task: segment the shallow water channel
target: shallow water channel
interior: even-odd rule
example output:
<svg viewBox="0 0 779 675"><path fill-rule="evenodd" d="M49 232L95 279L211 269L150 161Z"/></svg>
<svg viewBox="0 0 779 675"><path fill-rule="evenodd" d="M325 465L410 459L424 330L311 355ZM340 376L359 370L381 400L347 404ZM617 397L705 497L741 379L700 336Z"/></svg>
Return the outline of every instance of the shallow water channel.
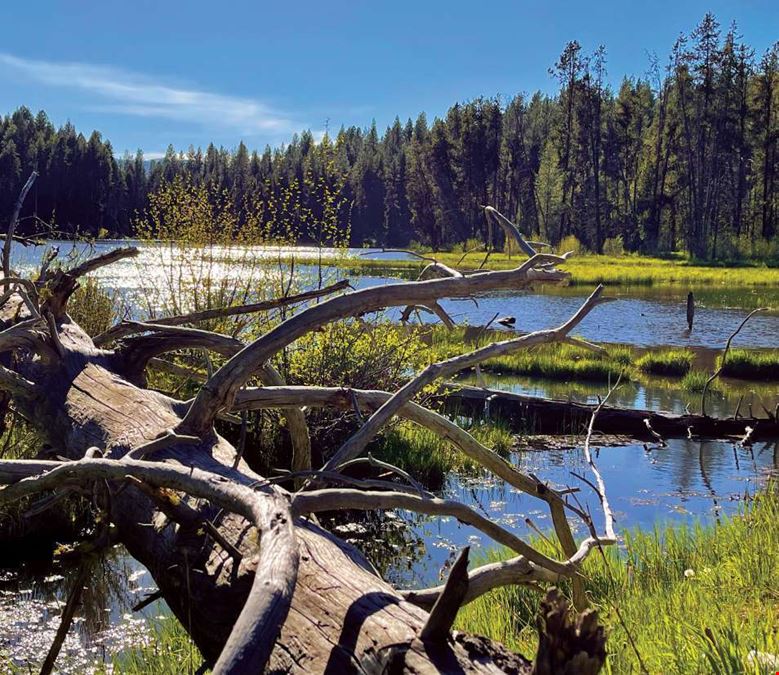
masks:
<svg viewBox="0 0 779 675"><path fill-rule="evenodd" d="M619 530L665 523L711 522L737 511L779 467L779 445L759 443L749 449L729 443L677 440L662 448L637 443L615 446L594 443L596 460L605 480ZM163 603L157 602L135 615L129 609L155 587L149 573L117 548L95 569L81 610L57 662L61 672L82 673L111 660L112 655L150 639L150 619L171 620ZM493 547L486 537L450 518L428 518L397 511L345 529L339 533L363 548L391 581L405 587L434 585L444 578L454 556L464 545L471 544L473 561ZM685 331L684 291L678 295L624 297L596 309L581 325L578 333L591 340L642 345L721 346L747 312L719 307L699 307L693 334ZM25 568L0 571L0 673L36 671L51 643L73 574L68 568ZM486 475L454 472L448 476L441 495L464 501L522 536L550 529L550 520L545 505ZM450 301L443 304L456 320L476 325L489 321L496 314L517 316L517 330L526 331L557 325L578 307L586 289L546 290L542 293L502 294L471 301ZM594 494L572 472L588 475L579 439L558 438L554 444L530 440L510 456L519 469L532 473L558 487L579 486L578 499L597 516L600 510ZM100 270L101 281L121 295L143 316L148 284L164 282L163 266L154 265L160 250L145 246L140 257ZM699 408L699 397L659 383L624 384L612 398L617 405L677 412ZM528 394L588 401L606 393L603 386L542 381L485 374L488 386ZM711 399L710 413L732 416L739 396L772 409L779 401L779 385L738 385ZM757 316L738 337L738 346L779 347L779 316ZM350 275L324 255L324 281L348 276L357 288L398 280L394 276ZM38 264L42 249L27 248L15 264L29 269ZM319 278L317 266L295 266L296 274ZM274 253L268 254L269 276L285 267L274 262ZM224 265L225 279L240 273L231 262ZM375 526L389 543L376 548ZM98 251L115 247L113 243L98 245ZM575 534L586 535L582 524Z"/></svg>

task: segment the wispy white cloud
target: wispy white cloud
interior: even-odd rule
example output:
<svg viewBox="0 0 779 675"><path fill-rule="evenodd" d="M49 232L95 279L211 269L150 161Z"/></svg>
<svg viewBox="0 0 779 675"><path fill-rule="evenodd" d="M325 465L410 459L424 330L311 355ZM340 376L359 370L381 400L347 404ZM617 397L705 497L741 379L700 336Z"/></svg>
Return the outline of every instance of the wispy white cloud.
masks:
<svg viewBox="0 0 779 675"><path fill-rule="evenodd" d="M93 96L91 101L83 100L79 103L96 110L145 117L165 118L178 121L195 123L212 128L228 129L246 135L285 134L301 128L301 124L292 120L289 116L255 99L231 96L195 89L183 88L164 84L148 76L111 67L81 63L56 62L28 59L0 52L0 66L45 85L78 91Z"/></svg>

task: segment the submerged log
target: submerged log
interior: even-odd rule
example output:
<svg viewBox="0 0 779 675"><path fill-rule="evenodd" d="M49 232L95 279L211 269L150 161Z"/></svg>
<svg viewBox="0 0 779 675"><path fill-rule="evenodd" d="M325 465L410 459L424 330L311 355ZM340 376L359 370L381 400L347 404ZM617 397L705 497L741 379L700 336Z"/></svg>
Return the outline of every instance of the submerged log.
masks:
<svg viewBox="0 0 779 675"><path fill-rule="evenodd" d="M529 396L499 390L452 384L451 389L442 399L446 411L473 416L489 416L507 422L514 432L546 434L584 433L597 405ZM779 424L776 419L744 417L724 419L692 414L677 414L604 405L600 409L593 429L599 433L629 436L644 440L658 440L652 431L664 438L689 438L741 440L752 427L751 440L774 440L779 438Z"/></svg>

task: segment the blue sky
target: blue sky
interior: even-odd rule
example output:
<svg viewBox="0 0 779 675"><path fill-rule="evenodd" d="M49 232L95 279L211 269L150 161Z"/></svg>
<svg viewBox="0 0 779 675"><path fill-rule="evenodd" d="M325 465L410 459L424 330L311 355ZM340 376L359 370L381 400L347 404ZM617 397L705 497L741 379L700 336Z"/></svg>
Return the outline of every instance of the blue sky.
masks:
<svg viewBox="0 0 779 675"><path fill-rule="evenodd" d="M579 2L506 0L488 2L396 1L253 2L188 0L62 1L37 0L29 3L5 2L0 6L3 39L0 45L0 112L7 113L22 104L46 111L57 126L69 119L85 134L96 128L111 140L117 153L142 148L150 157L172 144L178 148L214 142L233 149L242 138L251 149L278 144L306 127L318 132L346 125L368 126L374 118L381 129L399 115L403 120L424 110L431 116L443 114L453 102L488 95L555 89L548 70L568 40L578 39L588 52L602 43L607 47L609 78L616 84L624 74L641 75L647 70L647 51L657 52L663 62L679 32L691 30L708 9L714 12L724 28L735 19L746 41L761 52L779 37L779 4L776 0L712 1Z"/></svg>

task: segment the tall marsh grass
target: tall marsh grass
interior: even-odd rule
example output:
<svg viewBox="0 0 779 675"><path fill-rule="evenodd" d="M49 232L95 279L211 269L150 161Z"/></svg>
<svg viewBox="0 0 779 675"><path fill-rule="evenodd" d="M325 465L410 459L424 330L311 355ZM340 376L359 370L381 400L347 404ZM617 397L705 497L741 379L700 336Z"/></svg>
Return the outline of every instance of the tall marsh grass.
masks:
<svg viewBox="0 0 779 675"><path fill-rule="evenodd" d="M779 350L772 350L768 351L758 350L732 349L727 356L721 374L726 377L754 380L779 380ZM723 364L721 356L716 363L718 367Z"/></svg>
<svg viewBox="0 0 779 675"><path fill-rule="evenodd" d="M751 650L771 654L779 653L779 591L775 582L779 564L779 496L774 484L741 514L711 526L658 526L652 531L633 530L624 535L624 551L609 548L604 556L592 555L584 569L587 593L608 630L606 673L642 673L641 660L649 673L679 674L712 673L727 675L764 672L749 657ZM534 622L539 600L538 592L524 587L508 587L496 590L461 609L456 623L459 629L489 636L527 655L535 654L537 639ZM492 551L488 559L497 561L503 555Z"/></svg>
<svg viewBox="0 0 779 675"><path fill-rule="evenodd" d="M443 486L447 474L453 471L468 472L479 471L479 466L460 452L449 442L431 431L408 422L402 422L391 429L376 443L375 456L407 471L424 485L433 489L438 489ZM500 454L506 455L514 444L513 434L505 428L494 423L481 423L467 429L482 444Z"/></svg>
<svg viewBox="0 0 779 675"><path fill-rule="evenodd" d="M690 371L694 357L693 352L686 350L661 350L648 353L638 359L635 364L637 369L643 373L650 375L665 376L684 376Z"/></svg>

